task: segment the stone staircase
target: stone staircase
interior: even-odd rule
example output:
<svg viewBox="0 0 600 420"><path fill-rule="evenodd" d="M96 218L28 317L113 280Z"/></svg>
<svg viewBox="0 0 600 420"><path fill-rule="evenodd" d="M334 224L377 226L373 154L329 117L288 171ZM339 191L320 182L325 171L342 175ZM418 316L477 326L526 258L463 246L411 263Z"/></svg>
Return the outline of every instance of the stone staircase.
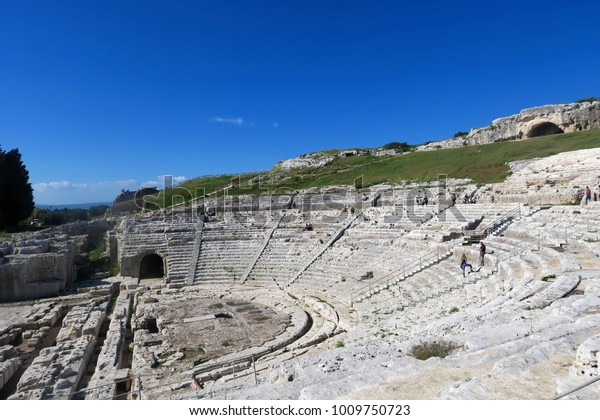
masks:
<svg viewBox="0 0 600 420"><path fill-rule="evenodd" d="M352 292L350 298L352 304L361 302L372 297L376 294L380 293L399 283L404 281L429 268L436 265L442 261L447 259L452 255L452 251L441 250L437 250L421 257L416 261L406 264L383 278Z"/></svg>
<svg viewBox="0 0 600 420"><path fill-rule="evenodd" d="M278 281L287 282L300 267L303 262L309 257L316 247L329 238L334 232L333 228L319 228L314 231L305 231L301 228L283 228L279 227L273 232L272 236L263 251L246 277L246 282L267 282Z"/></svg>
<svg viewBox="0 0 600 420"><path fill-rule="evenodd" d="M256 264L262 255L265 251L275 231L278 227L284 217L283 213L276 221L271 229L267 233L263 243L250 263L243 272L241 276L241 282L245 283L247 280L250 273L254 268Z"/></svg>
<svg viewBox="0 0 600 420"><path fill-rule="evenodd" d="M244 268L248 266L263 243L265 236L265 228L228 222L217 222L213 223L205 223L194 276L194 282L229 282L241 280Z"/></svg>
<svg viewBox="0 0 600 420"><path fill-rule="evenodd" d="M324 245L318 249L311 255L303 266L292 277L287 284L292 284L328 249L338 240L341 238L344 233L352 224L358 217L362 215L362 212L358 211L355 215L348 218L343 224L331 237Z"/></svg>
<svg viewBox="0 0 600 420"><path fill-rule="evenodd" d="M492 220L479 226L473 230L465 231L465 236L462 244L477 243L484 239L490 235L498 236L507 229L510 224L521 218L521 210L519 205L504 213L495 219Z"/></svg>
<svg viewBox="0 0 600 420"><path fill-rule="evenodd" d="M166 232L168 253L167 262L167 282L173 287L180 287L191 283L190 278L194 278L189 273L194 273L201 241L203 228L203 221L194 225L195 229L186 231L184 235L182 232Z"/></svg>

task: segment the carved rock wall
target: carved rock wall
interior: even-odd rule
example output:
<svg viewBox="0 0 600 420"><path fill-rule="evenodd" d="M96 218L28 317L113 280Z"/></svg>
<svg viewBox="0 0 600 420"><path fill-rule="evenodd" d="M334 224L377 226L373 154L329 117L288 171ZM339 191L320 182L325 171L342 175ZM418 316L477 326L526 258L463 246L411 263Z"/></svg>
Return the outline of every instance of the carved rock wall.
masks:
<svg viewBox="0 0 600 420"><path fill-rule="evenodd" d="M494 120L491 125L481 128L473 128L468 135L445 140L432 142L417 147L417 151L432 150L443 148L451 148L481 144L487 144L502 141L524 139L563 132L567 133L586 130L600 127L600 101L590 102L565 104L549 105L525 109L518 114Z"/></svg>
<svg viewBox="0 0 600 420"><path fill-rule="evenodd" d="M52 228L12 241L0 242L0 302L34 299L55 296L66 287L72 285L76 279L76 271L77 257L81 247L93 248L103 241L105 233L114 226L114 222L102 220L88 222L78 222Z"/></svg>
<svg viewBox="0 0 600 420"><path fill-rule="evenodd" d="M18 256L9 263L0 265L0 302L33 299L56 295L75 279L74 262L75 252L71 253L48 253Z"/></svg>

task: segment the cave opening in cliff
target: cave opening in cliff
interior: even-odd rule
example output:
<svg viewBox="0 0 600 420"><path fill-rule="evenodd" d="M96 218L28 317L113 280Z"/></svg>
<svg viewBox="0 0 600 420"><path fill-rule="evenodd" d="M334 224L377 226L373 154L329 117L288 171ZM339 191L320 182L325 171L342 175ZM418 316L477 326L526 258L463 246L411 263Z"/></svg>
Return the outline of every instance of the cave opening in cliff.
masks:
<svg viewBox="0 0 600 420"><path fill-rule="evenodd" d="M139 279L158 278L162 278L164 275L164 264L163 260L159 255L155 254L148 254L143 257L140 264L140 272Z"/></svg>
<svg viewBox="0 0 600 420"><path fill-rule="evenodd" d="M562 129L555 124L550 122L545 122L532 127L532 128L527 135L528 138L557 134L564 133Z"/></svg>

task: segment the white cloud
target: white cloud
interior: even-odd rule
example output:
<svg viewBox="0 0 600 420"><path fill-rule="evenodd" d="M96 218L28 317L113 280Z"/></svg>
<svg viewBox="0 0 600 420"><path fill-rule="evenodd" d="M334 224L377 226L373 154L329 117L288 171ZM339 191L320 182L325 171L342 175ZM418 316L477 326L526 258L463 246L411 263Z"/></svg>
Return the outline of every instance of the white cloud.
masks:
<svg viewBox="0 0 600 420"><path fill-rule="evenodd" d="M73 184L69 181L49 181L51 182L46 182L34 183L32 186L34 190L39 191L44 191L50 189L60 189L71 188Z"/></svg>
<svg viewBox="0 0 600 420"><path fill-rule="evenodd" d="M106 181L90 183L75 183L67 180L59 181L54 181L35 183L32 186L36 192L41 192L51 190L66 190L89 189L96 189L108 187L125 187L137 184L137 180L130 179L128 180Z"/></svg>
<svg viewBox="0 0 600 420"><path fill-rule="evenodd" d="M141 183L137 180L133 179L79 183L67 180L42 182L33 184L35 202L45 204L70 204L112 201L119 193L123 189L137 190L141 186L152 186L161 189L165 187L164 176L157 176L155 180L151 180ZM184 176L172 176L173 185L177 185L189 179Z"/></svg>
<svg viewBox="0 0 600 420"><path fill-rule="evenodd" d="M238 117L236 118L227 118L216 116L210 119L210 121L218 123L236 125L241 126L246 124L246 123L243 119Z"/></svg>
<svg viewBox="0 0 600 420"><path fill-rule="evenodd" d="M188 178L184 176L176 176L178 177L173 177L174 184L179 184L183 182L187 181Z"/></svg>
<svg viewBox="0 0 600 420"><path fill-rule="evenodd" d="M163 183L162 182L154 181L145 181L147 182L143 182L142 185L144 187L158 187L163 185Z"/></svg>
<svg viewBox="0 0 600 420"><path fill-rule="evenodd" d="M160 175L162 176L157 176L158 181L153 180L149 180L142 183L141 185L147 187L155 187L162 188L165 186L165 182L164 178L170 175ZM188 180L188 178L184 176L172 176L173 185L175 185L179 184Z"/></svg>
<svg viewBox="0 0 600 420"><path fill-rule="evenodd" d="M45 204L70 204L111 201L118 195L120 190L124 188L132 189L136 189L139 185L138 181L131 179L125 180L106 181L83 183L79 183L66 180L58 181L39 182L33 184L35 202Z"/></svg>

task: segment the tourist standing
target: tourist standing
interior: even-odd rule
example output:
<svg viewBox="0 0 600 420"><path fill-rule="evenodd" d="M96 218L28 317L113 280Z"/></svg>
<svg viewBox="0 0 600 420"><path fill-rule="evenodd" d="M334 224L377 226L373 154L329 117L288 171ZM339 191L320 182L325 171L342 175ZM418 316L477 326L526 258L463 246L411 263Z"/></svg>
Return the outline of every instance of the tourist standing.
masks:
<svg viewBox="0 0 600 420"><path fill-rule="evenodd" d="M486 250L486 245L483 243L485 242L480 242L480 265L483 266L484 266L484 262Z"/></svg>
<svg viewBox="0 0 600 420"><path fill-rule="evenodd" d="M587 205L591 200L591 191L589 187L590 186L586 186L585 193L585 204Z"/></svg>

